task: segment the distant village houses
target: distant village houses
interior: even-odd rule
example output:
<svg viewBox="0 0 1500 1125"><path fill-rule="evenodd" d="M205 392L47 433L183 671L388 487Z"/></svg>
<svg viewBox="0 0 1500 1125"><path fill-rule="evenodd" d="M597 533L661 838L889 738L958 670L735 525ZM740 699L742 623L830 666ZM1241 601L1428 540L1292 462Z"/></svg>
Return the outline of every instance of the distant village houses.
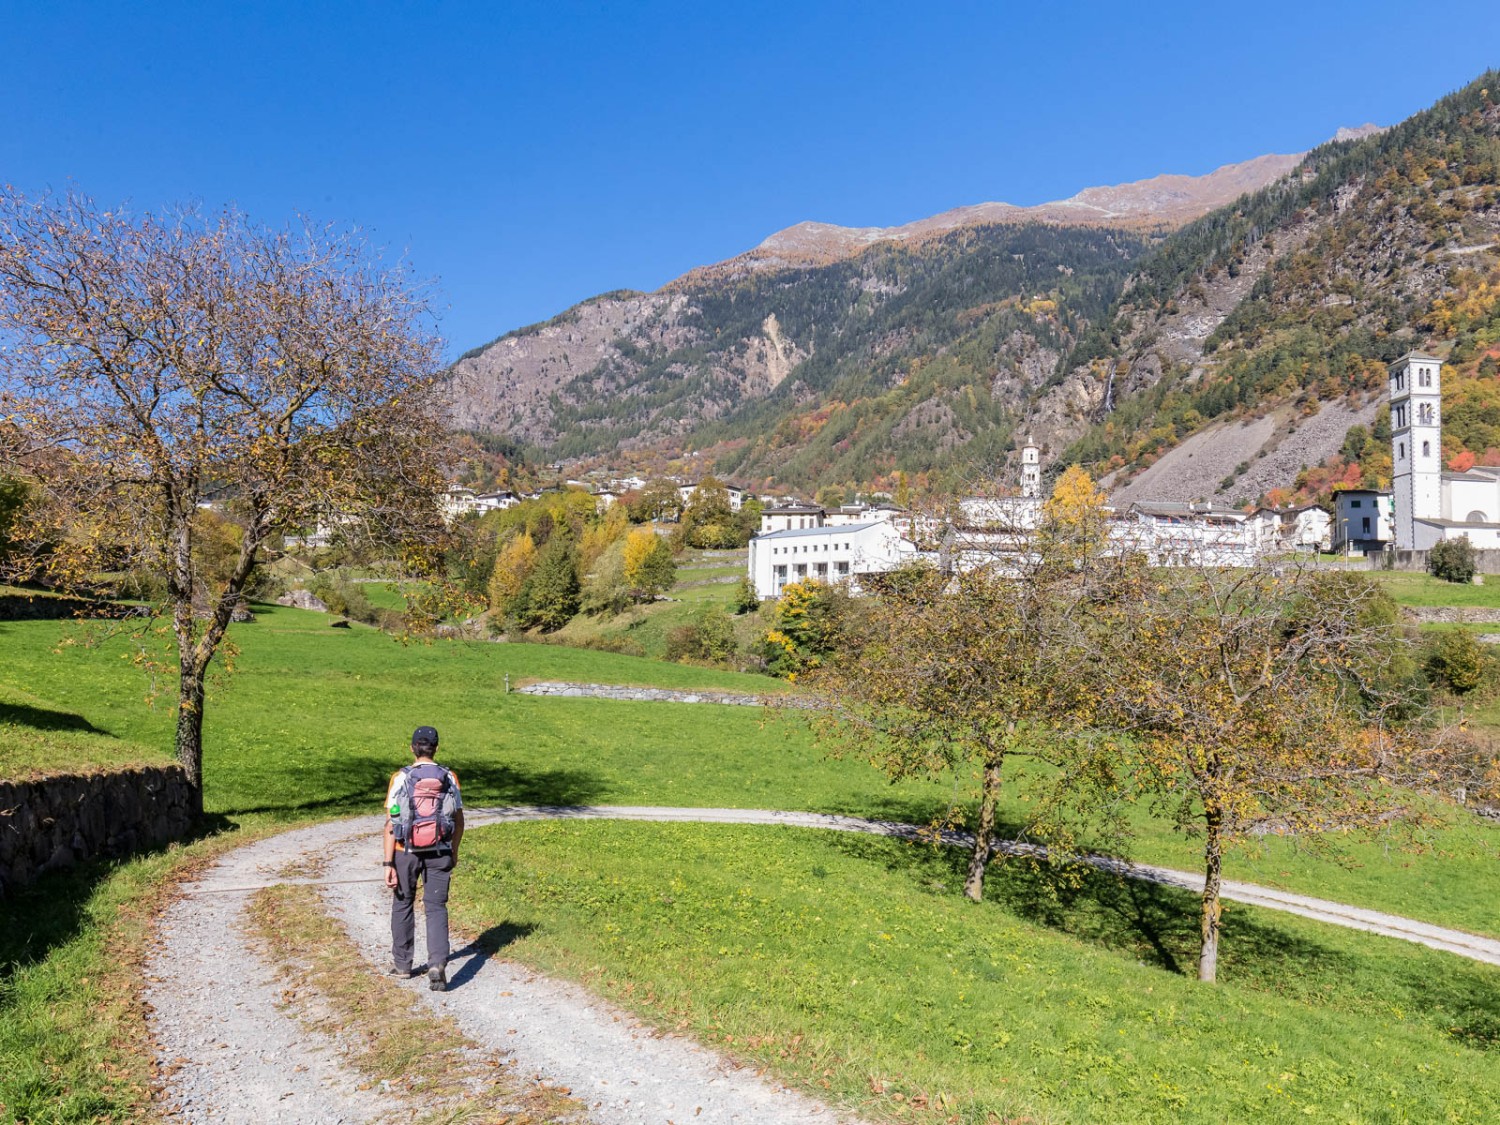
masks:
<svg viewBox="0 0 1500 1125"><path fill-rule="evenodd" d="M750 541L749 577L761 599L778 598L788 584L809 579L846 584L857 593L863 580L920 558L948 571L1025 559L1043 515L1039 451L1028 443L1021 455L1021 495L1010 497L961 499L949 516L917 519L889 504L832 509L796 502L768 506L761 514L761 532ZM1157 565L1246 566L1270 554L1329 550L1334 534L1334 519L1318 505L1261 509L1251 513L1210 503L1137 501L1119 510L1108 508L1110 538L1120 550L1139 551Z"/></svg>

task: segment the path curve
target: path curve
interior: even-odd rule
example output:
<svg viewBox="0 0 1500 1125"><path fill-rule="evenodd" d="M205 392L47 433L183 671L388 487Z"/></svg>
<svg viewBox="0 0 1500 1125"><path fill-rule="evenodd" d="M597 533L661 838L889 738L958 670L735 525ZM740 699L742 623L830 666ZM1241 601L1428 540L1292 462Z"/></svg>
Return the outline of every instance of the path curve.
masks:
<svg viewBox="0 0 1500 1125"><path fill-rule="evenodd" d="M370 817L297 829L234 850L190 884L159 921L157 945L146 966L146 998L163 1074L162 1100L182 1121L211 1123L372 1122L410 1115L361 1085L342 1063L334 1043L320 1042L281 1009L279 981L248 944L242 915L251 893L277 882L315 886L374 968L389 959L388 898L376 862L382 818ZM857 1120L752 1073L685 1037L660 1033L583 990L469 948L456 951L449 969L455 987L446 994L429 993L420 979L409 984L415 997L454 1018L473 1040L512 1056L519 1071L570 1086L598 1125L657 1125L691 1120L699 1125L859 1125ZM916 840L921 833L915 825L835 815L767 810L599 806L539 806L466 809L470 826L543 819L614 819L783 826L851 831ZM1500 941L1369 910L1238 882L1224 883L1223 897L1417 944L1500 966ZM1202 892L1201 875L1099 857L1089 861L1115 873ZM327 864L319 878L282 878L287 865L322 856ZM944 837L956 847L972 841L961 833Z"/></svg>

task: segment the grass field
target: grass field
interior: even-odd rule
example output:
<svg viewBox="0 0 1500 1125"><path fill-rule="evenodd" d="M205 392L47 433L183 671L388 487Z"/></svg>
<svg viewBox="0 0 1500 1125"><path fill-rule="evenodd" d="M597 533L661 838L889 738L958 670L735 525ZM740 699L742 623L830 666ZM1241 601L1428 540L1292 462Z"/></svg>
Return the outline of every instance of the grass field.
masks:
<svg viewBox="0 0 1500 1125"><path fill-rule="evenodd" d="M147 745L123 739L96 728L79 714L55 709L49 702L11 685L0 683L0 779L21 780L62 772L88 772L170 762L165 743Z"/></svg>
<svg viewBox="0 0 1500 1125"><path fill-rule="evenodd" d="M672 630L695 622L704 614L732 614L737 588L734 580L746 573L743 551L726 559L727 552L689 552L678 567L676 585L663 599L648 605L636 606L615 617L579 616L557 633L555 639L566 644L612 647L656 659L663 659ZM741 649L748 652L766 627L756 615L733 617L733 627Z"/></svg>
<svg viewBox="0 0 1500 1125"><path fill-rule="evenodd" d="M1202 988L1182 975L1194 959L1194 902L1186 894L1099 878L1056 899L1026 870L995 869L987 902L973 907L955 893L963 878L956 856L890 841L805 830L573 822L480 829L466 851L467 886L457 914L470 928L508 941L505 955L585 983L662 1027L683 1029L875 1118L929 1122L1431 1122L1500 1120L1500 972L1394 942L1249 909L1230 910L1219 986Z"/></svg>
<svg viewBox="0 0 1500 1125"><path fill-rule="evenodd" d="M1486 577L1484 584L1451 583L1424 573L1374 570L1366 573L1381 585L1399 604L1426 607L1438 606L1500 608L1500 575Z"/></svg>
<svg viewBox="0 0 1500 1125"><path fill-rule="evenodd" d="M810 831L568 823L483 829L473 835L459 907L474 930L510 927L510 953L562 973L781 1071L889 1119L1081 1121L1479 1121L1500 1119L1493 1062L1500 1039L1500 972L1411 946L1230 905L1221 987L1201 990L1190 981L1196 903L1175 892L1096 880L1072 894L997 867L987 903L972 908L958 896L953 856ZM547 644L401 643L370 628L330 629L324 615L257 606L258 621L236 631L235 673L213 686L207 723L206 800L210 811L250 832L309 817L371 812L415 725L436 724L470 803L636 803L813 809L922 821L948 801L952 782L890 785L867 765L826 760L797 721L769 723L754 709L505 695L505 676L764 692L773 680ZM126 1034L81 1032L99 998L77 980L117 982L148 930L135 909L189 852L179 851L86 871L0 906L9 937L0 947L0 1058L15 1077L0 1080L0 1102L33 1105L32 1120L126 1119L138 1078ZM148 748L170 745L170 694L147 706L148 678L131 660L142 642L119 634L95 647L58 644L75 626L28 621L0 625L0 705L23 742L33 732ZM1431 834L1418 854L1358 843L1347 868L1328 865L1274 840L1260 856L1231 858L1227 874L1493 934L1500 933L1493 897L1500 831L1467 817ZM1138 857L1195 869L1196 844L1151 821L1138 842ZM28 921L51 892L71 905L57 927Z"/></svg>

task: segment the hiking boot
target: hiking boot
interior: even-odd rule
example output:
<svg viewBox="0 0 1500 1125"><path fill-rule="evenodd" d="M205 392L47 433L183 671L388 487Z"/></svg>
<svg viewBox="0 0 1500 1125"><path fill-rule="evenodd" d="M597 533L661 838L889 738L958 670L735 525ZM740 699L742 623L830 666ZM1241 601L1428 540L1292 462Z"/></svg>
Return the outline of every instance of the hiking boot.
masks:
<svg viewBox="0 0 1500 1125"><path fill-rule="evenodd" d="M386 970L388 975L401 979L409 979L415 975L415 970L410 967L403 967L393 964Z"/></svg>
<svg viewBox="0 0 1500 1125"><path fill-rule="evenodd" d="M429 990L437 992L446 992L448 985L444 966L436 966L428 970Z"/></svg>

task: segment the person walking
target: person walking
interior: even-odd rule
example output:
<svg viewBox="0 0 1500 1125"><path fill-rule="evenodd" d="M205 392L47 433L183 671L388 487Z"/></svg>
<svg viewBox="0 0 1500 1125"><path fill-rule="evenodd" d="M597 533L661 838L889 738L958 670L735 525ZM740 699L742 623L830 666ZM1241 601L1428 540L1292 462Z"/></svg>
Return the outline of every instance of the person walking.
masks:
<svg viewBox="0 0 1500 1125"><path fill-rule="evenodd" d="M439 739L434 727L423 726L416 728L410 744L414 762L394 772L390 780L386 801L387 818L383 835L383 860L386 884L393 892L391 919L392 949L391 975L408 978L414 975L414 908L417 886L420 881L426 924L427 972L431 991L447 990L446 965L449 953L447 904L452 870L456 869L464 825L461 795L457 774L434 761Z"/></svg>

